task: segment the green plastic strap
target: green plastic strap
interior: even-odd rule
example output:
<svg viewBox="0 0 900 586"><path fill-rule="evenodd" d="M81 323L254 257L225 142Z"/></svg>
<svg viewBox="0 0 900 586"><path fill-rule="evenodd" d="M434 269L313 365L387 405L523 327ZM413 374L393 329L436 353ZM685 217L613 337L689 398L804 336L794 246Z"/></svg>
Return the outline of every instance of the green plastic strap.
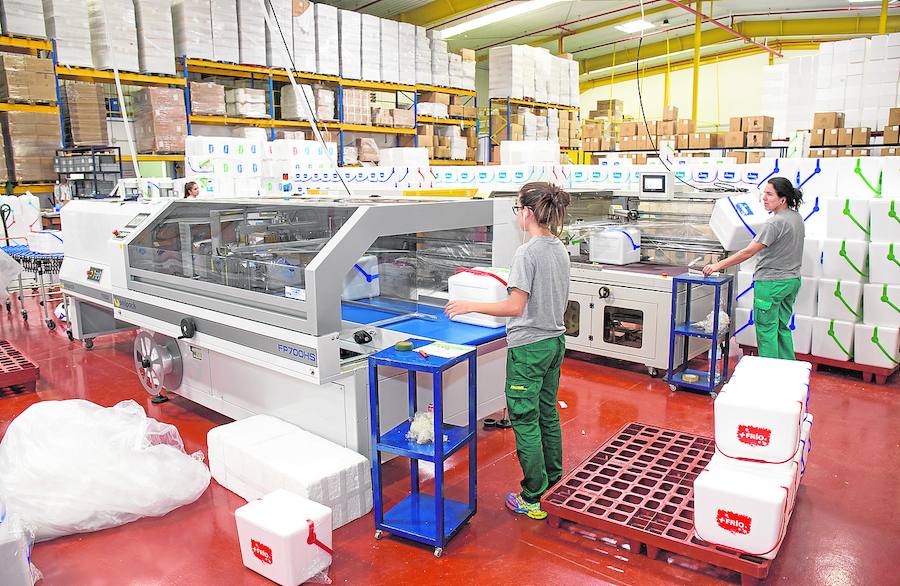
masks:
<svg viewBox="0 0 900 586"><path fill-rule="evenodd" d="M888 295L888 286L886 283L883 287L883 293L882 291L881 301L887 304L900 314L900 308L891 301Z"/></svg>
<svg viewBox="0 0 900 586"><path fill-rule="evenodd" d="M881 351L889 360L895 364L900 364L900 361L894 359L892 355L883 347L878 337L878 328L879 327L875 326L871 340Z"/></svg>
<svg viewBox="0 0 900 586"><path fill-rule="evenodd" d="M890 208L888 213L888 217L893 219L900 223L900 217L898 217L898 214L895 208L895 206L896 200L891 200Z"/></svg>
<svg viewBox="0 0 900 586"><path fill-rule="evenodd" d="M842 243L841 248L839 252L839 256L843 257L858 274L864 277L869 277L868 273L861 270L857 267L849 257L846 251L846 240L843 240Z"/></svg>
<svg viewBox="0 0 900 586"><path fill-rule="evenodd" d="M883 171L880 171L877 182L877 188L872 186L872 185L863 174L861 168L861 159L857 157L856 165L854 171L866 185L876 196L876 197L880 198L882 194L882 181Z"/></svg>
<svg viewBox="0 0 900 586"><path fill-rule="evenodd" d="M837 282L836 288L834 292L834 296L838 298L848 311L857 318L860 319L862 316L851 308L849 304L843 296L841 290L841 282L839 279Z"/></svg>
<svg viewBox="0 0 900 586"><path fill-rule="evenodd" d="M836 320L831 320L828 332L829 337L831 337L843 352L847 355L849 359L853 359L853 354L848 351L836 336L834 332L834 321Z"/></svg>
<svg viewBox="0 0 900 586"><path fill-rule="evenodd" d="M846 198L843 213L844 215L850 218L853 223L868 236L870 236L870 230L863 226L853 215L850 209L850 200Z"/></svg>
<svg viewBox="0 0 900 586"><path fill-rule="evenodd" d="M894 250L894 243L892 242L889 246L889 251L887 257L888 260L893 261L899 268L900 266L900 262L895 255Z"/></svg>

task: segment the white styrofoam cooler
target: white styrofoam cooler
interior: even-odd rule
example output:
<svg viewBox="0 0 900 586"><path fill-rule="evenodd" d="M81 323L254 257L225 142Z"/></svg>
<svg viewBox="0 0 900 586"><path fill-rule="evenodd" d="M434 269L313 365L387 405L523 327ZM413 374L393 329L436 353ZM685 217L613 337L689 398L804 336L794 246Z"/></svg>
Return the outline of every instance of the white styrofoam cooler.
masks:
<svg viewBox="0 0 900 586"><path fill-rule="evenodd" d="M829 198L824 200L824 209L826 221L826 234L831 238L855 240L869 240L869 228L870 212L869 199L855 198Z"/></svg>
<svg viewBox="0 0 900 586"><path fill-rule="evenodd" d="M762 382L731 382L724 387L717 397L714 404L715 445L726 457L772 463L785 462L793 458L799 446L800 426L805 410L805 401L799 398L809 392L801 385L780 385L774 389L770 378L768 385Z"/></svg>
<svg viewBox="0 0 900 586"><path fill-rule="evenodd" d="M900 363L900 328L894 327L865 324L856 324L854 331L854 362L862 364L886 368L891 368Z"/></svg>
<svg viewBox="0 0 900 586"><path fill-rule="evenodd" d="M838 279L850 281L865 281L868 275L867 268L868 242L860 240L852 240L827 238L823 240L822 257L822 276L831 279Z"/></svg>
<svg viewBox="0 0 900 586"><path fill-rule="evenodd" d="M900 327L900 285L874 284L865 284L863 295L863 302L864 322L868 324L877 324L895 327Z"/></svg>
<svg viewBox="0 0 900 586"><path fill-rule="evenodd" d="M733 376L746 376L779 379L785 375L807 383L812 371L812 366L809 362L777 359L757 356L747 356L742 359L734 369Z"/></svg>
<svg viewBox="0 0 900 586"><path fill-rule="evenodd" d="M331 508L333 525L335 529L368 513L373 505L370 465L368 459L354 451L340 446L279 419L268 415L256 415L251 417L216 427L209 431L207 437L210 472L218 483L247 500L257 499L277 489L282 488Z"/></svg>
<svg viewBox="0 0 900 586"><path fill-rule="evenodd" d="M817 317L812 319L812 355L842 361L849 361L853 358L854 323Z"/></svg>
<svg viewBox="0 0 900 586"><path fill-rule="evenodd" d="M26 237L28 246L30 250L37 253L52 254L57 254L64 253L64 244L61 231L40 231L38 232L29 232Z"/></svg>
<svg viewBox="0 0 900 586"><path fill-rule="evenodd" d="M801 277L801 286L799 290L793 306L794 313L800 315L815 316L817 311L818 287L818 279L814 277L804 277Z"/></svg>
<svg viewBox="0 0 900 586"><path fill-rule="evenodd" d="M795 354L796 353L809 355L811 351L812 331L812 316L794 314L791 319L790 326Z"/></svg>
<svg viewBox="0 0 900 586"><path fill-rule="evenodd" d="M735 299L737 307L751 309L753 308L754 292L754 285L753 272L743 270L739 270L737 277L737 291L735 295Z"/></svg>
<svg viewBox="0 0 900 586"><path fill-rule="evenodd" d="M735 338L738 344L746 346L757 347L757 339L755 327L753 320L753 309L738 307L735 310Z"/></svg>
<svg viewBox="0 0 900 586"><path fill-rule="evenodd" d="M828 279L823 278L818 281L818 317L853 322L859 322L862 317L861 305L863 284L856 281L847 281Z"/></svg>
<svg viewBox="0 0 900 586"><path fill-rule="evenodd" d="M590 261L604 264L623 265L640 262L641 246L641 232L634 228L611 228L592 232L589 245L589 255Z"/></svg>
<svg viewBox="0 0 900 586"><path fill-rule="evenodd" d="M305 582L328 569L332 560L332 512L330 508L283 489L278 489L237 509L235 516L243 563L248 568L283 586L295 586Z"/></svg>
<svg viewBox="0 0 900 586"><path fill-rule="evenodd" d="M895 242L873 242L869 244L869 281L876 283L883 283L895 285L900 285L900 238Z"/></svg>
<svg viewBox="0 0 900 586"><path fill-rule="evenodd" d="M460 271L448 278L449 294L450 300L462 300L484 302L494 302L504 300L509 296L507 285L510 275L509 269L490 267L480 267L473 269ZM453 321L488 327L501 327L506 325L506 318L491 316L479 313L470 313L453 317Z"/></svg>
<svg viewBox="0 0 900 586"><path fill-rule="evenodd" d="M870 202L870 240L873 242L896 242L900 241L900 202L895 199L877 199Z"/></svg>
<svg viewBox="0 0 900 586"><path fill-rule="evenodd" d="M823 243L821 239L808 237L804 239L804 245L801 266L801 275L809 277L819 277L822 273L822 249Z"/></svg>
<svg viewBox="0 0 900 586"><path fill-rule="evenodd" d="M361 258L347 274L344 279L343 286L342 299L349 301L377 297L380 293L379 268L378 259L373 255L366 255Z"/></svg>
<svg viewBox="0 0 900 586"><path fill-rule="evenodd" d="M716 201L709 223L712 230L726 251L738 250L747 246L759 231L770 215L756 196L730 196L722 198Z"/></svg>

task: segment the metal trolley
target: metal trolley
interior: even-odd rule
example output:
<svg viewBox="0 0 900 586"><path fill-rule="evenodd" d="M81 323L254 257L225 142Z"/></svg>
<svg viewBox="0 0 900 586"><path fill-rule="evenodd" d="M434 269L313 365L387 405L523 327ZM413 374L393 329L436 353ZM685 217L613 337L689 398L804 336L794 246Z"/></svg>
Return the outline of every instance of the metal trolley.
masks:
<svg viewBox="0 0 900 586"><path fill-rule="evenodd" d="M58 284L54 282L54 275L58 275L63 259L63 253L39 253L31 251L27 245L2 246L3 251L19 263L25 271L34 275L34 281L30 283L32 293L25 294L26 287L21 272L17 279L17 291L22 317L25 322L28 318L28 313L23 299L35 297L39 298L44 320L48 328L52 330L57 327L49 312L48 307L52 302L62 301L63 297ZM7 313L11 312L11 299L7 298L6 307Z"/></svg>

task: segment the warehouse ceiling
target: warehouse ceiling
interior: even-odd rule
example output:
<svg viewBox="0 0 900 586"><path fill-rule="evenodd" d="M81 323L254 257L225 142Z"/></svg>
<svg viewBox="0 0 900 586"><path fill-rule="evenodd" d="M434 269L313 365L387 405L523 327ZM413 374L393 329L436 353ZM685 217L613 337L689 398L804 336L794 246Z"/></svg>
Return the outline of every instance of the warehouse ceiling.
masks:
<svg viewBox="0 0 900 586"><path fill-rule="evenodd" d="M633 68L640 33L626 33L613 27L640 19L642 8L640 0L602 0L568 1L538 0L539 8L453 36L448 41L453 51L463 48L477 49L480 62L484 62L491 47L509 44L529 44L546 48L555 54L559 52L561 36L563 52L571 53L581 64L583 79L591 79L621 70L631 63ZM876 34L882 2L851 3L847 0L791 0L787 2L772 0L708 0L702 2L702 13L739 30L759 43L778 46L778 41L798 42L803 39L833 39ZM433 28L444 29L526 3L514 0L339 0L327 2L337 6ZM654 26L644 31L640 59L649 65L671 53L692 49L695 15L665 0L644 0L643 5L644 20ZM706 21L702 26L704 54L735 50L733 35ZM900 31L900 0L891 0L890 5L888 31Z"/></svg>

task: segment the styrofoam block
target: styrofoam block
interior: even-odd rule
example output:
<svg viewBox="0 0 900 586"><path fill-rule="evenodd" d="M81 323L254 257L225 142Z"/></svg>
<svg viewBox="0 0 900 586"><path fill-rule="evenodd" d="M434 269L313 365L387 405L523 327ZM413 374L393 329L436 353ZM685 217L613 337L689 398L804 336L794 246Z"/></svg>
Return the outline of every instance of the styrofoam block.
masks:
<svg viewBox="0 0 900 586"><path fill-rule="evenodd" d="M870 230L871 242L900 242L900 202L896 199L875 199L870 202ZM896 184L896 188L900 191L900 184ZM887 188L887 181L885 181L885 191Z"/></svg>
<svg viewBox="0 0 900 586"><path fill-rule="evenodd" d="M818 293L818 279L814 277L801 277L801 285L794 303L793 308L795 314L810 316L816 316Z"/></svg>
<svg viewBox="0 0 900 586"><path fill-rule="evenodd" d="M301 11L294 10L292 20L293 52L294 64L297 70L307 72L317 72L316 49L317 42L316 35L315 8L312 3L305 6L299 6L295 4L294 8L305 8Z"/></svg>
<svg viewBox="0 0 900 586"><path fill-rule="evenodd" d="M822 274L825 278L849 281L865 281L868 276L867 264L868 252L868 242L857 240L851 240L827 238L823 240L822 265Z"/></svg>
<svg viewBox="0 0 900 586"><path fill-rule="evenodd" d="M174 76L176 72L172 16L169 0L132 0L135 12L140 71L144 73L170 75Z"/></svg>
<svg viewBox="0 0 900 586"><path fill-rule="evenodd" d="M361 14L346 10L339 10L339 37L341 77L349 79L360 79L362 74L362 59Z"/></svg>
<svg viewBox="0 0 900 586"><path fill-rule="evenodd" d="M314 4L316 47L316 72L325 75L340 75L339 25L337 8L333 6L319 2Z"/></svg>
<svg viewBox="0 0 900 586"><path fill-rule="evenodd" d="M900 240L893 242L874 242L869 244L869 281L877 283L884 283L894 285L900 284Z"/></svg>
<svg viewBox="0 0 900 586"><path fill-rule="evenodd" d="M863 285L857 281L843 281L823 278L818 281L818 317L841 320L854 323L860 321L862 317L862 311L861 306Z"/></svg>
<svg viewBox="0 0 900 586"><path fill-rule="evenodd" d="M837 158L833 160L838 167L837 194L842 197L852 197L871 198L880 197L882 186L882 157L853 157L851 158Z"/></svg>
<svg viewBox="0 0 900 586"><path fill-rule="evenodd" d="M93 57L91 51L91 41L87 5L87 0L43 0L43 13L47 36L56 40L56 55L58 63L72 66L93 67Z"/></svg>
<svg viewBox="0 0 900 586"><path fill-rule="evenodd" d="M241 63L249 65L266 65L266 35L267 27L265 21L265 10L262 3L257 0L237 0L238 29L239 41L239 52Z"/></svg>
<svg viewBox="0 0 900 586"><path fill-rule="evenodd" d="M8 35L19 35L43 38L47 36L41 0L5 0L0 6L0 22L3 34Z"/></svg>
<svg viewBox="0 0 900 586"><path fill-rule="evenodd" d="M738 307L752 309L754 296L754 284L753 273L743 270L739 270L737 277L737 291L735 295L735 299Z"/></svg>
<svg viewBox="0 0 900 586"><path fill-rule="evenodd" d="M795 457L788 461L780 464L774 464L740 460L729 458L716 448L707 466L707 470L713 470L723 467L733 470L744 472L755 477L767 477L788 483L788 510L793 506L800 483L800 463L805 451L804 436L808 438L808 427L806 423L806 416L801 423L800 446Z"/></svg>
<svg viewBox="0 0 900 586"><path fill-rule="evenodd" d="M819 277L822 273L822 249L823 243L822 239L806 237L804 240L803 254L801 266L801 275L809 277Z"/></svg>
<svg viewBox="0 0 900 586"><path fill-rule="evenodd" d="M880 324L893 327L900 327L900 285L890 285L878 283L864 285L863 296L863 321L867 324Z"/></svg>
<svg viewBox="0 0 900 586"><path fill-rule="evenodd" d="M378 297L380 293L379 268L377 256L371 255L366 255L359 259L346 275L343 282L343 286L342 299L349 301Z"/></svg>
<svg viewBox="0 0 900 586"><path fill-rule="evenodd" d="M239 39L237 5L234 0L210 0L210 19L212 31L213 56L216 61L222 61L236 63L240 61Z"/></svg>
<svg viewBox="0 0 900 586"><path fill-rule="evenodd" d="M256 499L277 489L282 488L331 508L334 529L366 514L373 507L370 467L368 460L356 452L345 448L274 417L263 415L257 415L214 428L207 435L210 471L218 483L248 500Z"/></svg>
<svg viewBox="0 0 900 586"><path fill-rule="evenodd" d="M727 196L716 201L709 223L713 232L727 251L739 250L747 246L759 231L768 218L769 214L756 196Z"/></svg>
<svg viewBox="0 0 900 586"><path fill-rule="evenodd" d="M853 355L854 323L816 317L812 319L813 332L812 337L812 355L842 361L850 361Z"/></svg>
<svg viewBox="0 0 900 586"><path fill-rule="evenodd" d="M804 401L788 393L778 393L771 387L771 379L768 388L758 384L752 385L746 382L732 382L722 388L714 403L715 445L726 457L774 463L786 462L795 456L799 443L800 424L805 408ZM757 387L758 393L740 392L738 386Z"/></svg>
<svg viewBox="0 0 900 586"><path fill-rule="evenodd" d="M361 14L361 72L362 78L366 80L377 81L381 81L381 40L380 19L376 16L368 14Z"/></svg>
<svg viewBox="0 0 900 586"><path fill-rule="evenodd" d="M291 68L294 51L294 46L292 30L292 0L266 0L265 5L268 16L275 30L273 30L267 22L265 39L266 47L266 61L268 66L287 69Z"/></svg>
<svg viewBox="0 0 900 586"><path fill-rule="evenodd" d="M735 338L739 345L754 347L758 346L754 320L753 322L753 310L741 307L735 307Z"/></svg>
<svg viewBox="0 0 900 586"><path fill-rule="evenodd" d="M171 15L176 56L180 59L183 56L202 59L214 59L212 22L209 16L211 12L211 5L210 0L173 0L171 4Z"/></svg>
<svg viewBox="0 0 900 586"><path fill-rule="evenodd" d="M787 360L754 356L746 356L737 363L732 377L726 385L729 392L749 395L758 399L763 403L770 401L780 402L787 401L796 401L801 403L803 412L807 410L810 393L810 377L812 366L808 361ZM773 398L769 398L768 394L773 394ZM746 359L746 364L741 365Z"/></svg>
<svg viewBox="0 0 900 586"><path fill-rule="evenodd" d="M792 318L789 326L791 330L795 354L811 354L812 329L812 321L813 317L804 315L799 315L795 313Z"/></svg>
<svg viewBox="0 0 900 586"><path fill-rule="evenodd" d="M870 199L856 198L831 198L824 200L823 204L826 221L826 228L828 237L833 238L860 240L869 240Z"/></svg>
<svg viewBox="0 0 900 586"><path fill-rule="evenodd" d="M121 70L136 72L140 69L138 50L135 9L132 0L88 0L88 11L91 34L91 43L94 66L101 69L112 69L117 67Z"/></svg>
<svg viewBox="0 0 900 586"><path fill-rule="evenodd" d="M508 296L507 287L499 281L507 282L509 278L509 269L487 267L478 269L478 272L470 271L464 271L454 274L448 279L449 297L452 300L458 299L483 302L495 302L504 299ZM472 313L453 317L454 321L489 327L500 327L506 324L506 318L490 316L478 313Z"/></svg>
<svg viewBox="0 0 900 586"><path fill-rule="evenodd" d="M857 324L854 333L854 362L867 365L885 368L892 368L900 363L900 328L881 325Z"/></svg>

